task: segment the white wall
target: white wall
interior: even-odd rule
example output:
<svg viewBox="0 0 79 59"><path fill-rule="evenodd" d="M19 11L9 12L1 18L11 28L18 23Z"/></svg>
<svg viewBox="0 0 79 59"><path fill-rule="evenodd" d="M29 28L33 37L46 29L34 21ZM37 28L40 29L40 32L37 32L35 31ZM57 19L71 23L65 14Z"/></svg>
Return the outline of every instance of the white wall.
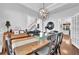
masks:
<svg viewBox="0 0 79 59"><path fill-rule="evenodd" d="M44 21L44 27L43 25L44 29L42 30L45 30L45 26L46 26L49 21L50 23L50 21L54 23L54 29L52 30L58 30L56 31L64 32L62 26L62 24L68 22L66 23L71 23L72 22L72 18L71 17L65 18L66 17L58 19L54 19L53 17L49 17L48 19ZM41 27L42 27L42 26L41 25Z"/></svg>
<svg viewBox="0 0 79 59"><path fill-rule="evenodd" d="M77 14L72 17L72 21L71 34L71 43L76 47L79 49L79 14Z"/></svg>
<svg viewBox="0 0 79 59"><path fill-rule="evenodd" d="M9 20L11 22L11 27L13 27L14 28L14 26L20 28L20 29L26 29L28 24L29 25L30 23L35 20L36 15L38 15L33 11L28 8L25 8L24 6L18 4L0 4L0 21L1 23L0 24L1 26L0 27L2 27L2 26L5 27L5 22L6 22L6 20ZM2 23L3 25L1 25ZM3 25L4 25L4 26Z"/></svg>
<svg viewBox="0 0 79 59"><path fill-rule="evenodd" d="M55 19L52 17L48 18L44 23L45 25L43 26L46 26L49 21L50 23L50 21L54 23L54 29L52 30L56 30L59 31L61 29L59 28L60 26L61 19Z"/></svg>
<svg viewBox="0 0 79 59"><path fill-rule="evenodd" d="M6 31L5 23L7 20L10 21L11 25L11 28L15 29L13 28L22 29L26 29L30 23L34 21L37 16L37 13L30 9L26 7L19 4L10 4L6 3L4 4L0 4L0 39L1 37L0 42L0 51L1 49L2 44L1 46L2 35L4 31Z"/></svg>

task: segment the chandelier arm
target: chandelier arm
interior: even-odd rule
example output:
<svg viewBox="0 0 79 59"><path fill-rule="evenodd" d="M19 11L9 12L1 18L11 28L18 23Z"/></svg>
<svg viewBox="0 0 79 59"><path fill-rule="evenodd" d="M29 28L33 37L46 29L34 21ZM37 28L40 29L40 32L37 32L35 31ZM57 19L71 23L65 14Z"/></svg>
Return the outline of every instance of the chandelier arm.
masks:
<svg viewBox="0 0 79 59"><path fill-rule="evenodd" d="M44 2L43 4L43 10L44 8Z"/></svg>

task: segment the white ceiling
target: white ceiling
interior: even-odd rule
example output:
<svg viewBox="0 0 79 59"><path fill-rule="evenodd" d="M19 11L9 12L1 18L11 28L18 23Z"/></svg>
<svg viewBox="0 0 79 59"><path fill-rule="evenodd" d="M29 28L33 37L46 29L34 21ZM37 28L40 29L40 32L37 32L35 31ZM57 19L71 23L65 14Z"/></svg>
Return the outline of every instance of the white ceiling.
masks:
<svg viewBox="0 0 79 59"><path fill-rule="evenodd" d="M58 18L60 18L69 16L69 17L75 14L79 13L79 3L45 3L45 7L48 11L49 15L49 17ZM29 15L29 13L34 15L35 17L35 15L38 16L39 16L39 9L43 7L43 3L10 3L12 4L8 3L9 4L5 3L1 3L3 4L0 4L0 8L2 8L0 10L2 10L6 8L7 9L9 7L15 9L19 10L17 11L22 11L28 13ZM14 5L15 8L13 8ZM29 11L28 12L28 10L29 10Z"/></svg>
<svg viewBox="0 0 79 59"><path fill-rule="evenodd" d="M45 5L44 3L45 7L48 11L50 15L53 15L67 10L77 7L79 7L79 3L45 3ZM43 7L43 3L22 3L20 4L31 9L32 10L33 10L39 13L39 9ZM72 11L71 13L73 13Z"/></svg>
<svg viewBox="0 0 79 59"><path fill-rule="evenodd" d="M39 12L39 9L43 7L43 3L23 3L21 4L37 12ZM45 3L44 6L46 8L53 4L54 5L53 3Z"/></svg>

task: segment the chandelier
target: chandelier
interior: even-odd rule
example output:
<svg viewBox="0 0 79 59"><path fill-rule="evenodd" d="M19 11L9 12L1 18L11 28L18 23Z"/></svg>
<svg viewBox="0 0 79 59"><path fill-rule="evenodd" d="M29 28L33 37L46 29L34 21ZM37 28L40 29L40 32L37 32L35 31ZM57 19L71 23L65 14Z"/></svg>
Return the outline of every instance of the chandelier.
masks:
<svg viewBox="0 0 79 59"><path fill-rule="evenodd" d="M43 4L43 8L40 8L40 16L44 19L45 18L46 19L48 15L48 13L47 9L44 8L44 2Z"/></svg>

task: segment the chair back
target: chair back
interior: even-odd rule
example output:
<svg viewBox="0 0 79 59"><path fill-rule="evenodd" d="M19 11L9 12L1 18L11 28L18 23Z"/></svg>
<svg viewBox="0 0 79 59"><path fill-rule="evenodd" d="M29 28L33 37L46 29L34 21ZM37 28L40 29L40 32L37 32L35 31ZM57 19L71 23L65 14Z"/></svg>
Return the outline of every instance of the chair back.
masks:
<svg viewBox="0 0 79 59"><path fill-rule="evenodd" d="M51 35L48 36L48 40L50 41L49 45L50 53L56 53L57 51L57 49L58 45L57 47L58 43L58 32L56 31L57 32L52 32Z"/></svg>
<svg viewBox="0 0 79 59"><path fill-rule="evenodd" d="M7 54L10 55L14 55L15 54L12 48L11 40L9 36L6 37L6 40L5 44L6 42Z"/></svg>
<svg viewBox="0 0 79 59"><path fill-rule="evenodd" d="M63 33L62 32L58 34L58 43L61 44L62 42L63 37Z"/></svg>
<svg viewBox="0 0 79 59"><path fill-rule="evenodd" d="M59 52L61 55L60 50L60 46L62 42L63 37L63 33L61 32L62 33L58 33L58 31L55 31L51 32L51 33L48 37L47 39L50 41L49 46L49 54L57 54L58 52L58 48L59 50Z"/></svg>
<svg viewBox="0 0 79 59"><path fill-rule="evenodd" d="M58 39L58 31L53 31L52 33L51 31L50 40L52 42L49 42L53 44L51 45L55 44L53 45L57 45Z"/></svg>

